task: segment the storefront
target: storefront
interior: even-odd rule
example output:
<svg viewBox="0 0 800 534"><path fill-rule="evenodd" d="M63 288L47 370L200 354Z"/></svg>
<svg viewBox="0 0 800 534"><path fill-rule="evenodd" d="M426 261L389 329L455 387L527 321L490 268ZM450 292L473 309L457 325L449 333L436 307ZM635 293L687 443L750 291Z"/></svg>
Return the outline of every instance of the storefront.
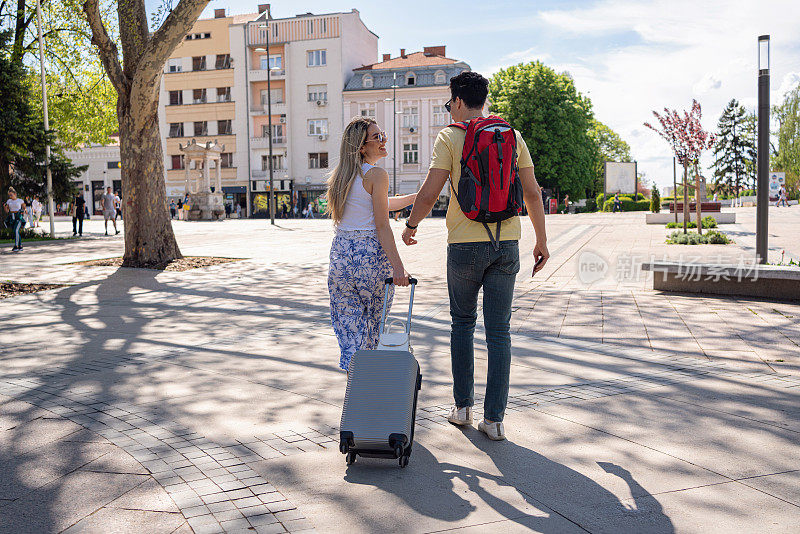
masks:
<svg viewBox="0 0 800 534"><path fill-rule="evenodd" d="M223 186L222 188L224 205L228 206L229 204L231 213L234 214L237 212L236 206L241 206L241 213L246 215L247 205L247 195L246 186L233 186L227 187Z"/></svg>
<svg viewBox="0 0 800 534"><path fill-rule="evenodd" d="M324 184L307 184L296 185L296 201L298 205L298 211L301 215L310 203L314 203L315 215L319 215L323 211L326 204L324 197L328 187Z"/></svg>
<svg viewBox="0 0 800 534"><path fill-rule="evenodd" d="M253 218L270 218L269 200L270 196L270 189L269 180L251 180L251 199L253 214ZM276 217L281 217L284 212L291 213L293 207L292 198L292 180L273 180L275 192Z"/></svg>

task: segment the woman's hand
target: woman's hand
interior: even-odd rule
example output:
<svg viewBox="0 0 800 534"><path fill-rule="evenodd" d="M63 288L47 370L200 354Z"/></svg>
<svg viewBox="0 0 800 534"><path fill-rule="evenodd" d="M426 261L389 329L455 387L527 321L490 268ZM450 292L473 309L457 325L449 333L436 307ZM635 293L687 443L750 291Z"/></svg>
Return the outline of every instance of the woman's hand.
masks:
<svg viewBox="0 0 800 534"><path fill-rule="evenodd" d="M392 276L394 285L401 286L409 286L409 274L404 268L402 264L397 266L393 266L393 272Z"/></svg>

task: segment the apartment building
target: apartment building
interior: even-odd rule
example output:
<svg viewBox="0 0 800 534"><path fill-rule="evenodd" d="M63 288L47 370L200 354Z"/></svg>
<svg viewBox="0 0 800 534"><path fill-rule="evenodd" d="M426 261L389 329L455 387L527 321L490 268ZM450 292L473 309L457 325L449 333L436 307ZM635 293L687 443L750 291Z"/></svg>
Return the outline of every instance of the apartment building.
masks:
<svg viewBox="0 0 800 534"><path fill-rule="evenodd" d="M449 79L471 68L463 61L446 58L446 46L428 46L421 51L407 54L405 49L401 49L399 56L392 58L390 54L384 54L380 62L355 69L343 92L346 116L367 116L375 118L379 124L389 135L388 149L389 155L382 163L393 179L396 171L397 193L404 194L416 192L424 181L430 162L433 144L440 130L450 122L450 115L443 106L450 99ZM396 160L394 143L396 138Z"/></svg>
<svg viewBox="0 0 800 534"><path fill-rule="evenodd" d="M69 158L74 166L87 166L86 170L78 177L73 179L73 183L82 194L87 203L91 215L103 215L102 197L107 187L112 187L113 191L121 195L122 191L120 156L120 150L117 136L111 138L112 143L106 146L98 145L86 146L79 150L71 151L65 151L65 156ZM66 213L66 204L56 207L56 213Z"/></svg>
<svg viewBox="0 0 800 534"><path fill-rule="evenodd" d="M297 204L303 206L324 192L326 176L332 166L345 121L342 90L357 67L374 62L377 58L377 36L364 25L357 11L316 15L309 13L281 19L272 19L269 4L259 5L258 13L228 17L223 9L216 9L214 18L199 20L165 65L159 113L164 149L167 194L174 197L182 194L186 187L186 172L179 145L194 137L198 142L216 140L225 146L222 159L222 189L228 202L241 204L249 215L267 216L269 187L269 142L272 137L272 164L277 206ZM190 175L203 171L191 168Z"/></svg>

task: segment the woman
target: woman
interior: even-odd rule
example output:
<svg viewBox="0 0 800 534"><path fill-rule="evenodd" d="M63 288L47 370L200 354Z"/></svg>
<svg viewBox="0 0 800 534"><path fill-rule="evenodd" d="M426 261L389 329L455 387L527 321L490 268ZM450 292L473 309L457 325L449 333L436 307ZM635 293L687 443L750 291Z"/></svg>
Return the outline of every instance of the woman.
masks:
<svg viewBox="0 0 800 534"><path fill-rule="evenodd" d="M22 230L25 224L25 202L21 199L17 198L17 193L13 187L9 187L8 192L9 197L4 206L4 211L8 214L5 222L6 226L13 229L14 237L14 245L11 251L15 252L23 250L21 239Z"/></svg>
<svg viewBox="0 0 800 534"><path fill-rule="evenodd" d="M400 258L389 222L389 212L401 209L415 202L416 194L388 198L389 177L386 171L376 166L378 160L388 155L385 146L387 137L372 118L359 117L353 119L345 129L341 143L339 163L328 179L327 213L333 220L336 232L331 249L328 282L330 297L332 322L340 347L340 367L347 372L353 354L360 349L374 349L378 341L384 291L384 280L392 276L395 285L407 286L409 277ZM394 290L390 287L387 308L391 305Z"/></svg>

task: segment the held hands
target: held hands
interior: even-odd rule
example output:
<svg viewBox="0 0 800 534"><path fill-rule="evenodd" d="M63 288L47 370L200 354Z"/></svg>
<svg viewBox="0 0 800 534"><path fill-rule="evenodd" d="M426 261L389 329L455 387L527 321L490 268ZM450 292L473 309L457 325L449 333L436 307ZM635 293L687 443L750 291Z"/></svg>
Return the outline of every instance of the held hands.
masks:
<svg viewBox="0 0 800 534"><path fill-rule="evenodd" d="M550 254L545 243L541 243L537 242L536 246L534 248L533 253L535 260L535 264L533 269L532 276L533 276L544 267L550 256Z"/></svg>
<svg viewBox="0 0 800 534"><path fill-rule="evenodd" d="M401 286L409 286L409 274L404 268L402 264L398 265L400 266L394 267L393 265L393 271L392 276L394 285Z"/></svg>
<svg viewBox="0 0 800 534"><path fill-rule="evenodd" d="M417 229L415 227L414 229L406 227L403 232L402 239L405 244L409 246L417 244L417 240L414 237L416 233Z"/></svg>

